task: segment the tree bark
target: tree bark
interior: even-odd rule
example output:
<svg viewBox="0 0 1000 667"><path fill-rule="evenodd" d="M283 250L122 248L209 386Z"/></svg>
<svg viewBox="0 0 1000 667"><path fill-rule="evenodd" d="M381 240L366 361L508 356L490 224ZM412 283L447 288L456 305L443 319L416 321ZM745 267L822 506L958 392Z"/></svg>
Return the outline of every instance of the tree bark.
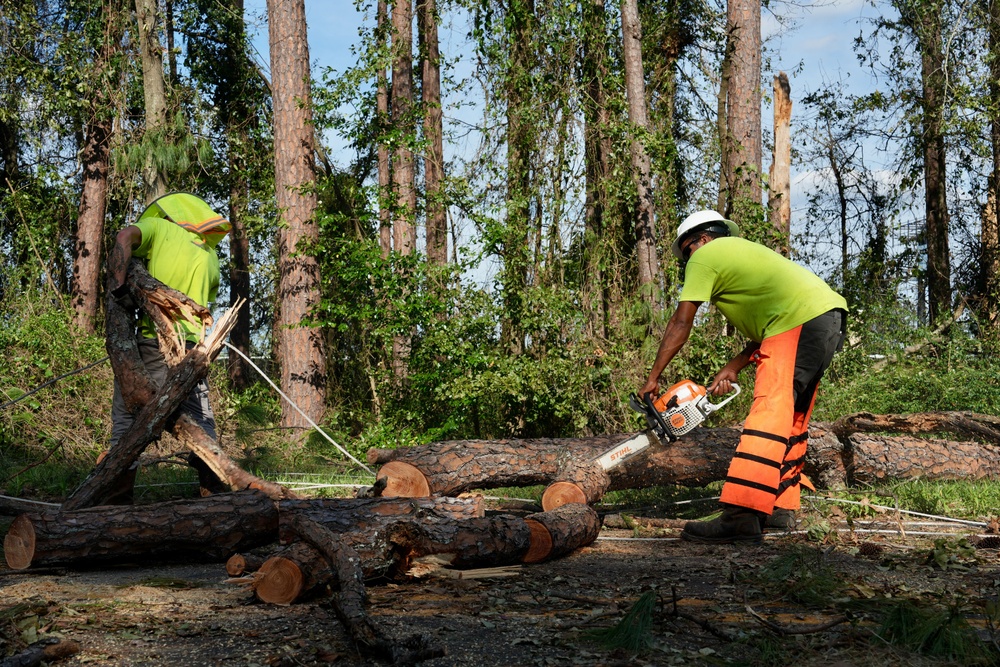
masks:
<svg viewBox="0 0 1000 667"><path fill-rule="evenodd" d="M609 122L605 88L607 39L605 0L587 0L583 5L583 75L588 94L581 99L584 117L585 199L584 235L582 241L582 263L583 283L581 296L583 312L588 315L588 325L591 335L605 339L609 337L608 295L603 266L603 256L607 252L604 220L608 197L606 178L609 172L610 140L608 136Z"/></svg>
<svg viewBox="0 0 1000 667"><path fill-rule="evenodd" d="M415 247L414 221L416 216L416 199L414 157L410 145L410 139L415 132L413 113L413 61L412 44L413 0L395 0L392 9L392 48L393 58L392 71L391 110L393 129L403 136L395 142L396 146L393 154L392 177L395 199L393 210L393 242L395 251L403 256L411 256ZM394 335L392 362L395 379L399 382L406 376L410 351L410 336L407 332Z"/></svg>
<svg viewBox="0 0 1000 667"><path fill-rule="evenodd" d="M14 570L58 564L77 567L133 561L224 561L236 551L263 545L274 541L277 535L278 513L274 503L263 493L253 491L215 495L200 499L172 501L142 506L107 506L74 511L54 510L19 515L11 525L4 542L4 551L7 563Z"/></svg>
<svg viewBox="0 0 1000 667"><path fill-rule="evenodd" d="M635 228L639 286L643 297L655 311L658 301L656 288L659 275L655 233L655 218L651 185L651 165L649 155L645 147L644 138L649 129L646 102L641 44L642 33L636 0L623 0L621 5L623 38L624 43L623 54L629 121L635 129L631 140L630 153L637 198Z"/></svg>
<svg viewBox="0 0 1000 667"><path fill-rule="evenodd" d="M376 107L380 135L377 148L377 161L379 192L379 240L383 258L387 258L392 250L392 203L394 199L392 191L392 179L388 146L384 137L390 130L389 98L388 83L385 66L379 63L377 72ZM388 10L386 0L377 0L377 29L378 44L381 48L386 43L387 37Z"/></svg>
<svg viewBox="0 0 1000 667"><path fill-rule="evenodd" d="M320 297L320 276L318 262L307 246L319 239L319 230L314 218L317 205L315 189L314 136L309 83L310 69L304 0L267 0L269 39L272 77L276 199L282 222L278 233L279 271L278 295L280 312L275 325L282 388L292 402L316 423L323 418L327 369L321 331L303 322ZM284 401L280 426L286 428L308 428L308 421Z"/></svg>
<svg viewBox="0 0 1000 667"><path fill-rule="evenodd" d="M1000 235L1000 0L989 0L988 5L989 97L992 103L986 106L990 125L991 165L987 180L987 200L982 214L980 239L981 249L979 280L980 319L995 332L1000 329Z"/></svg>
<svg viewBox="0 0 1000 667"><path fill-rule="evenodd" d="M562 494L573 493L565 485L577 486L577 497L593 503L601 492L669 485L702 486L725 477L741 433L737 428L699 428L671 444L653 446L605 473L609 479L605 489L581 483L581 475L588 471L598 479L602 471L592 460L628 435L568 439L540 439L493 441L453 441L400 450L369 450L369 463L395 463L421 475L432 494L450 495L475 489L560 484ZM890 421L861 418L832 425L815 422L810 428L810 445L806 457L806 474L821 486L836 487L875 480L902 479L918 476L929 479L979 479L1000 477L1000 437L993 436L1000 428L984 416L947 413L941 417L931 415L908 415ZM966 440L927 440L908 436L872 437L852 432L867 419L879 429L903 422L916 432L938 433L949 425L965 436ZM397 483L389 466L383 465L377 475L387 478L387 494L406 485ZM969 433L988 442L982 443L968 440Z"/></svg>
<svg viewBox="0 0 1000 667"><path fill-rule="evenodd" d="M108 175L113 124L109 110L109 89L102 85L93 85L93 95L89 102L89 113L84 132L84 144L81 156L82 183L76 228L72 285L72 301L77 325L89 334L94 332L99 309L100 278L105 216L107 205ZM104 77L114 70L114 62L121 52L126 13L124 2L102 3L101 12L105 28L94 66L97 77Z"/></svg>
<svg viewBox="0 0 1000 667"><path fill-rule="evenodd" d="M51 637L33 643L21 652L0 660L0 667L36 667L42 664L52 664L59 660L73 656L80 652L80 645L74 641Z"/></svg>
<svg viewBox="0 0 1000 667"><path fill-rule="evenodd" d="M762 203L761 186L762 162L761 131L761 90L760 86L761 64L760 0L729 0L727 12L728 33L733 45L730 75L728 80L726 117L728 146L726 171L731 188L729 195L729 205L738 223L742 213Z"/></svg>
<svg viewBox="0 0 1000 667"><path fill-rule="evenodd" d="M136 17L138 26L139 43L143 75L143 87L146 122L146 134L153 137L153 141L146 145L148 153L143 173L146 187L146 204L167 193L166 175L157 168L152 155L153 147L163 141L167 123L167 107L162 55L157 32L157 0L135 0Z"/></svg>
<svg viewBox="0 0 1000 667"><path fill-rule="evenodd" d="M789 256L791 206L790 197L790 172L791 152L790 121L792 110L792 103L788 78L784 71L774 78L774 145L769 178L770 197L768 201L771 221L781 245L778 249L784 256Z"/></svg>
<svg viewBox="0 0 1000 667"><path fill-rule="evenodd" d="M438 31L438 13L436 0L418 0L417 5L419 32L421 37L422 79L421 93L424 110L424 137L428 145L427 155L424 160L426 236L426 255L430 264L443 265L448 263L447 242L447 210L444 204L443 180L444 175L443 123L441 97L440 62Z"/></svg>

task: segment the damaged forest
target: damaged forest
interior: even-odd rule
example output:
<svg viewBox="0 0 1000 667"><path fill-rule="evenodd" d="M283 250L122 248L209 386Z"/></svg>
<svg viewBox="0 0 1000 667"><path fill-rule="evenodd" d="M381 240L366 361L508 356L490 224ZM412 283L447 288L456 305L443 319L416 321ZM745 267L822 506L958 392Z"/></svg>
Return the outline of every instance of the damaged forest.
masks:
<svg viewBox="0 0 1000 667"><path fill-rule="evenodd" d="M376 0L330 3L307 0L0 0L0 667L35 666L556 665L1000 665L1000 263L1000 15L992 3L880 0L859 10L841 2L762 6L760 1ZM637 395L680 318L683 291L699 277L691 256L717 240L689 222L698 211L783 264L807 268L847 302L844 339L821 380L806 435L786 435L776 499L801 480L801 506L786 525L759 523L738 543L692 542L688 522L724 522L735 457L756 436L771 365L723 298L701 306L661 376L658 393L684 379L706 387L744 354L748 362L732 373L742 390L657 404Z"/></svg>

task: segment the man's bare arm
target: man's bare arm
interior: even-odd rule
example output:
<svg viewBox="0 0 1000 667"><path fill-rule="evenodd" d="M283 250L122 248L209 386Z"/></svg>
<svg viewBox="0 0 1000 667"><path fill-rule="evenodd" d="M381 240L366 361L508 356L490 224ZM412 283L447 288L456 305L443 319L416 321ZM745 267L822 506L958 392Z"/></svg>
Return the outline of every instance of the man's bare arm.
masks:
<svg viewBox="0 0 1000 667"><path fill-rule="evenodd" d="M115 244L112 248L108 261L108 271L115 279L116 287L124 284L126 278L128 265L133 250L141 244L142 237L141 230L133 225L129 225L118 233Z"/></svg>

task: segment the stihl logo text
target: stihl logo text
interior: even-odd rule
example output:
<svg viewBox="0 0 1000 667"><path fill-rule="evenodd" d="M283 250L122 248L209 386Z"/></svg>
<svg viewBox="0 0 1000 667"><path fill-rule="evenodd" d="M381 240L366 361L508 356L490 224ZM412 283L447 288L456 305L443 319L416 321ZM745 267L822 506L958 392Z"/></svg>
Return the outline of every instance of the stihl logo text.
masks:
<svg viewBox="0 0 1000 667"><path fill-rule="evenodd" d="M632 452L632 448L627 446L615 452L610 455L610 460L613 461L627 454Z"/></svg>

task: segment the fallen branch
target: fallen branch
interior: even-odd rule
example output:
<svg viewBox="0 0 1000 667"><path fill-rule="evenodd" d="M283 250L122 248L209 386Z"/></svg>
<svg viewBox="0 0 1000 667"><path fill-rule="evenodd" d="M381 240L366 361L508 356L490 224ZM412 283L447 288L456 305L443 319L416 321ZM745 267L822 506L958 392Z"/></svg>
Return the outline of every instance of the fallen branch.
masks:
<svg viewBox="0 0 1000 667"><path fill-rule="evenodd" d="M785 636L813 634L826 631L850 620L845 616L840 616L822 624L800 627L792 627L779 624L767 619L753 609L750 605L745 605L746 611L763 625L777 634Z"/></svg>

